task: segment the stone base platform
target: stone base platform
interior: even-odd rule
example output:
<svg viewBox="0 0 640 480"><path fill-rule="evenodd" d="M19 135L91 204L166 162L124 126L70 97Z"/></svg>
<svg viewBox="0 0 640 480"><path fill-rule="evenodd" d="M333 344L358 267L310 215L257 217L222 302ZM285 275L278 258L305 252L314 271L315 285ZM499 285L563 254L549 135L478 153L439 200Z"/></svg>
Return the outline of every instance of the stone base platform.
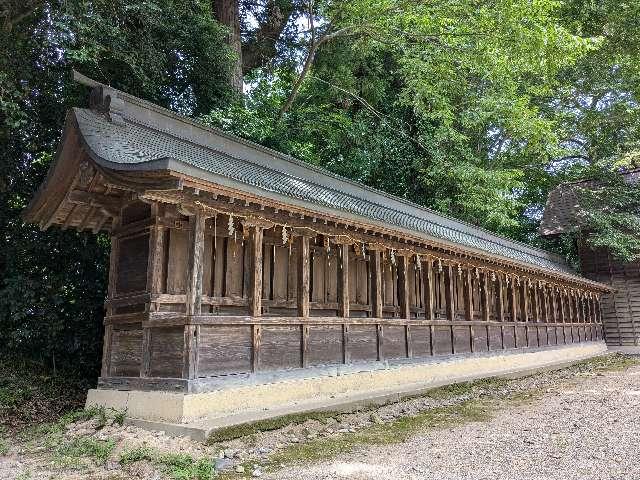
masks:
<svg viewBox="0 0 640 480"><path fill-rule="evenodd" d="M86 407L100 405L127 411L127 422L148 429L164 431L170 435L185 436L204 441L216 429L296 413L324 410L351 411L367 406L397 401L404 397L421 394L435 387L489 377L526 375L541 370L558 368L608 352L604 342L589 342L573 345L522 350L518 349L505 352L438 357L420 361L383 362L282 372L268 377L252 376L236 380L229 378L226 385L222 384L219 389L205 393L176 393L153 391L91 389L88 393Z"/></svg>

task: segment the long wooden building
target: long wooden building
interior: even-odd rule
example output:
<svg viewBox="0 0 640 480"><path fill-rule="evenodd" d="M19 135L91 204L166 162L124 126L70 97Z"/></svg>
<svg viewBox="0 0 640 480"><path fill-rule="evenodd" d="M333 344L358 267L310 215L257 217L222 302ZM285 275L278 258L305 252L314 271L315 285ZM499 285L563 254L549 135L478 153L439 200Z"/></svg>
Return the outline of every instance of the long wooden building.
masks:
<svg viewBox="0 0 640 480"><path fill-rule="evenodd" d="M513 352L558 350L567 346L602 344L600 297L609 287L577 275L557 256L499 236L333 174L267 148L199 123L81 76L80 80L93 87L88 108L71 108L55 162L24 216L44 229L55 226L111 235L111 252L100 391L164 391L188 393L214 392L228 385L256 385L277 380L323 376L323 372L359 372L398 365L421 365L452 358L483 358Z"/></svg>
<svg viewBox="0 0 640 480"><path fill-rule="evenodd" d="M604 335L608 346L624 351L640 353L640 261L625 262L616 258L603 248L595 249L589 246L581 234L585 226L579 191L581 189L597 188L597 183L591 180L563 184L550 192L540 227L540 234L552 238L564 233L578 232L578 252L582 276L610 286L612 290L601 297L601 306ZM626 181L637 183L640 178L640 169L634 169L622 173Z"/></svg>

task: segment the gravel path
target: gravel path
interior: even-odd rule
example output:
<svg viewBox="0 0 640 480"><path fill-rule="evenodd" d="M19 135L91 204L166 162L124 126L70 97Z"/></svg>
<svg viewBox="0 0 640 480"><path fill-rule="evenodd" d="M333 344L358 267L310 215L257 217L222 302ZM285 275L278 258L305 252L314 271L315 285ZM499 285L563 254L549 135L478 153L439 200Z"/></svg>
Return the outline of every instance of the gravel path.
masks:
<svg viewBox="0 0 640 480"><path fill-rule="evenodd" d="M608 373L553 387L547 390L542 399L498 412L489 422L477 422L416 436L404 443L384 446L367 446L320 464L288 467L265 477L279 480L356 479L430 479L447 480L470 479L520 479L524 480L559 479L593 480L598 479L640 479L640 365L623 372Z"/></svg>

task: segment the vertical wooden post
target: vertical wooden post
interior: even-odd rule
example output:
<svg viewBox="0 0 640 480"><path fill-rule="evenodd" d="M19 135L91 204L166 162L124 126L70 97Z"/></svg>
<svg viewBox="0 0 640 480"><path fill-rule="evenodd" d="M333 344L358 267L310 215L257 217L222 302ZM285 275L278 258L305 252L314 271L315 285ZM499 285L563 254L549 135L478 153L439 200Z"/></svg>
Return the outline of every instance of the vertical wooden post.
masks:
<svg viewBox="0 0 640 480"><path fill-rule="evenodd" d="M465 320L469 321L473 321L473 293L472 272L471 268L465 268L463 271L463 294L464 310Z"/></svg>
<svg viewBox="0 0 640 480"><path fill-rule="evenodd" d="M560 318L558 319L560 323L566 323L566 314L564 296L563 291L559 291L558 294L558 299L559 305L558 310L560 314Z"/></svg>
<svg viewBox="0 0 640 480"><path fill-rule="evenodd" d="M455 313L454 280L453 273L451 265L444 265L443 268L444 276L445 298L445 307L447 319L451 322L455 321ZM453 324L450 327L451 336L450 334L451 339L452 353L455 353L455 341Z"/></svg>
<svg viewBox="0 0 640 480"><path fill-rule="evenodd" d="M346 243L341 243L339 247L338 276L337 286L338 294L338 316L346 318L350 316L349 279L349 258L350 244Z"/></svg>
<svg viewBox="0 0 640 480"><path fill-rule="evenodd" d="M495 297L496 319L500 322L504 322L504 301L503 280L501 274L496 274L495 289Z"/></svg>
<svg viewBox="0 0 640 480"><path fill-rule="evenodd" d="M571 293L569 291L567 294L567 298L566 305L567 303L568 322L570 323L574 323L573 300Z"/></svg>
<svg viewBox="0 0 640 480"><path fill-rule="evenodd" d="M544 285L542 285L539 294L540 305L541 321L544 323L549 323L549 309L548 288Z"/></svg>
<svg viewBox="0 0 640 480"><path fill-rule="evenodd" d="M505 321L505 301L504 294L503 279L502 274L496 274L496 279L494 287L495 302L496 316L496 320L501 323ZM504 325L500 325L501 344L501 348L504 349Z"/></svg>
<svg viewBox="0 0 640 480"><path fill-rule="evenodd" d="M205 216L201 209L196 208L194 212L190 214L189 219L190 230L189 235L188 273L186 291L186 312L187 316L199 315L201 311L203 266ZM197 329L195 325L185 325L184 330L183 364L182 377L188 379L193 379L197 377L198 347Z"/></svg>
<svg viewBox="0 0 640 480"><path fill-rule="evenodd" d="M113 329L112 325L106 325L104 330L103 345L102 359L101 372L101 377L108 377L110 374L111 354L112 336Z"/></svg>
<svg viewBox="0 0 640 480"><path fill-rule="evenodd" d="M532 321L536 323L540 323L540 306L539 291L537 285L534 283L531 289L531 295L532 317Z"/></svg>
<svg viewBox="0 0 640 480"><path fill-rule="evenodd" d="M205 217L200 209L196 209L194 214L189 215L189 223L190 227L189 238L188 271L187 294L186 311L187 315L197 315L201 313L202 288L203 264L204 238Z"/></svg>
<svg viewBox="0 0 640 480"><path fill-rule="evenodd" d="M489 273L485 271L481 276L480 290L480 294L481 316L483 322L488 322L490 318L489 288Z"/></svg>
<svg viewBox="0 0 640 480"><path fill-rule="evenodd" d="M452 322L455 321L455 309L454 282L453 273L451 265L444 265L443 268L444 278L445 300L445 309L447 320Z"/></svg>
<svg viewBox="0 0 640 480"><path fill-rule="evenodd" d="M424 262L422 267L423 283L423 298L425 314L425 320L430 321L434 319L434 287L433 266L432 261L429 260Z"/></svg>
<svg viewBox="0 0 640 480"><path fill-rule="evenodd" d="M519 291L520 295L520 316L522 322L528 322L529 320L528 305L529 301L528 288L527 281L526 280L521 283Z"/></svg>
<svg viewBox="0 0 640 480"><path fill-rule="evenodd" d="M551 300L551 319L553 323L558 323L559 320L558 315L558 302L557 293L554 286L552 286L549 288Z"/></svg>
<svg viewBox="0 0 640 480"><path fill-rule="evenodd" d="M252 219L250 218L243 221L243 227L249 229L249 235L248 250L246 254L249 258L248 267L248 295L249 315L253 317L258 317L262 315L263 271L263 238L264 228L271 228L272 224L258 219Z"/></svg>
<svg viewBox="0 0 640 480"><path fill-rule="evenodd" d="M261 332L261 326L256 324L252 325L252 371L255 372L259 370L260 366L260 354Z"/></svg>
<svg viewBox="0 0 640 480"><path fill-rule="evenodd" d="M408 283L408 266L409 258L407 254L400 254L397 256L398 262L398 295L400 310L400 318L406 319L410 319L410 297Z"/></svg>
<svg viewBox="0 0 640 480"><path fill-rule="evenodd" d="M511 317L511 322L517 322L517 293L518 295L517 287L515 278L511 280L509 291L509 301Z"/></svg>
<svg viewBox="0 0 640 480"><path fill-rule="evenodd" d="M119 250L119 241L116 236L111 236L110 262L108 282L108 291L107 296L108 300L113 300L116 293L117 269ZM104 333L101 372L101 377L106 377L110 375L112 339L113 328L112 325L106 325ZM107 303L106 316L114 315L114 310L110 301ZM121 224L117 216L113 221L114 228Z"/></svg>
<svg viewBox="0 0 640 480"><path fill-rule="evenodd" d="M310 287L310 259L309 236L305 235L300 235L297 239L298 261L298 266L297 271L298 275L297 292L297 314L301 317L309 317L310 309L310 301L309 297Z"/></svg>
<svg viewBox="0 0 640 480"><path fill-rule="evenodd" d="M382 267L381 251L374 249L370 249L370 255L372 260L371 264L372 272L372 316L375 318L383 318L383 302L382 279Z"/></svg>

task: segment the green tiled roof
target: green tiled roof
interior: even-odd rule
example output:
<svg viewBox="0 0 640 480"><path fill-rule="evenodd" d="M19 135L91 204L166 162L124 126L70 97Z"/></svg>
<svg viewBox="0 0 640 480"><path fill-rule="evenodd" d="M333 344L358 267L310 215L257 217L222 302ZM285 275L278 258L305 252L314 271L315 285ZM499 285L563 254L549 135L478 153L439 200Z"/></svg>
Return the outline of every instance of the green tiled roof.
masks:
<svg viewBox="0 0 640 480"><path fill-rule="evenodd" d="M127 94L103 86L103 95L111 98L110 110L106 112L93 109L74 109L74 114L83 138L93 158L106 167L121 170L169 169L269 198L286 201L320 212L330 212L353 217L376 224L403 230L447 244L512 260L535 267L572 274L572 270L558 257L548 252L530 247L445 216L402 199L375 190L235 136L197 124L191 120Z"/></svg>

